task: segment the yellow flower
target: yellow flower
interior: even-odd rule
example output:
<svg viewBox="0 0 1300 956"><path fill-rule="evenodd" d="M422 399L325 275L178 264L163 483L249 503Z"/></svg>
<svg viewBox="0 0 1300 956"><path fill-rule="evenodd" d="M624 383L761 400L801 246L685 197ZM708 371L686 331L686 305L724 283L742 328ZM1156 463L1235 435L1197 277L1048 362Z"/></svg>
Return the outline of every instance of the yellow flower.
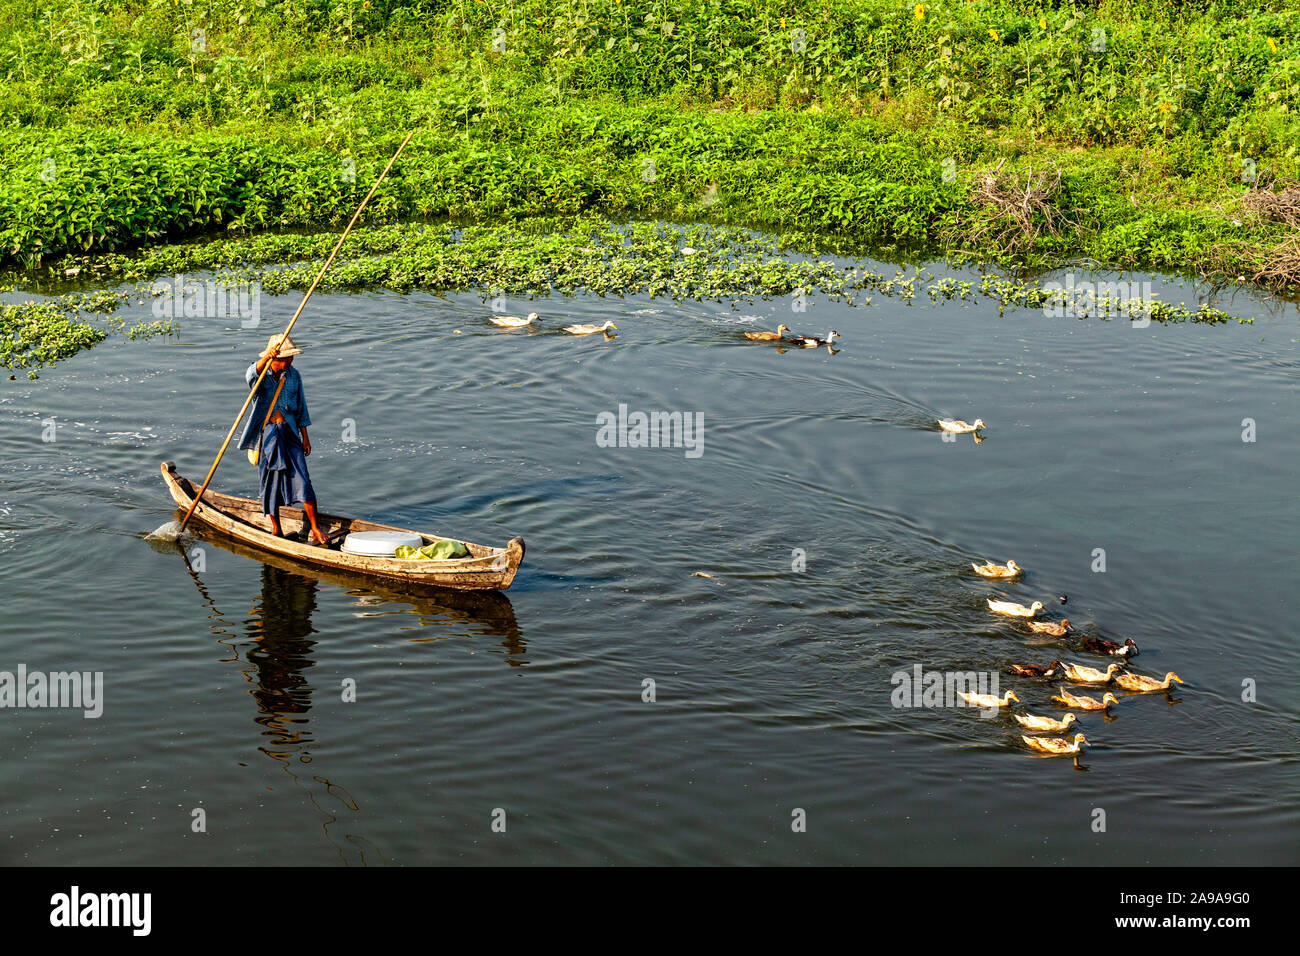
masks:
<svg viewBox="0 0 1300 956"><path fill-rule="evenodd" d="M921 4L917 4L914 8L914 13L915 19L920 20L924 19L925 11L925 7Z"/></svg>
<svg viewBox="0 0 1300 956"><path fill-rule="evenodd" d="M1047 27L1047 23L1045 18L1040 18L1040 28L1046 31Z"/></svg>
<svg viewBox="0 0 1300 956"><path fill-rule="evenodd" d="M1000 39L998 34L996 30L990 28L988 31L989 36L995 41L997 41Z"/></svg>
<svg viewBox="0 0 1300 956"><path fill-rule="evenodd" d="M1276 42L1273 38L1269 37L1267 41L1273 53L1278 53L1278 46Z"/></svg>
<svg viewBox="0 0 1300 956"><path fill-rule="evenodd" d="M780 25L783 30L785 27L786 22L786 18L781 16L780 21Z"/></svg>
<svg viewBox="0 0 1300 956"><path fill-rule="evenodd" d="M1160 111L1167 114L1172 113L1173 109L1172 105L1166 102L1160 102L1159 107Z"/></svg>

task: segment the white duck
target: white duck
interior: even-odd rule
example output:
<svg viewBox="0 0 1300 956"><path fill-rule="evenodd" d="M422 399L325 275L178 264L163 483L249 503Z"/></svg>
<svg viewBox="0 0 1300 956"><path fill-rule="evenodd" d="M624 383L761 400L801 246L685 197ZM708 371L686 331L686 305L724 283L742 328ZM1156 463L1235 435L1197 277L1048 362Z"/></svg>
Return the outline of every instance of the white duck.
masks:
<svg viewBox="0 0 1300 956"><path fill-rule="evenodd" d="M1018 603L1006 601L995 601L991 599L987 599L988 608L993 612L1011 616L1032 618L1045 608L1041 602L1036 601L1029 608Z"/></svg>
<svg viewBox="0 0 1300 956"><path fill-rule="evenodd" d="M970 693L961 691L956 692L967 704L982 709L1000 708L1009 706L1012 701L1020 702L1018 696L1011 690L1007 690L1001 698L991 694Z"/></svg>
<svg viewBox="0 0 1300 956"><path fill-rule="evenodd" d="M1007 565L997 565L987 561L983 565L972 563L972 567L976 573L987 578L1004 579L1013 578L1021 574L1023 570L1014 560L1008 560Z"/></svg>
<svg viewBox="0 0 1300 956"><path fill-rule="evenodd" d="M1089 711L1105 711L1109 706L1120 703L1118 699L1112 692L1105 692L1101 700L1086 696L1075 696L1060 686L1058 694L1051 697L1052 702L1064 707Z"/></svg>
<svg viewBox="0 0 1300 956"><path fill-rule="evenodd" d="M1117 672L1122 669L1125 665L1121 663L1111 663L1105 672L1093 668L1071 663L1065 663L1064 669L1067 676L1070 680L1077 683L1098 684L1106 684L1110 682Z"/></svg>
<svg viewBox="0 0 1300 956"><path fill-rule="evenodd" d="M1073 741L1057 738L1032 737L1022 735L1022 739L1028 747L1042 752L1057 755L1077 755L1080 751L1080 747L1088 744L1085 734L1076 732Z"/></svg>
<svg viewBox="0 0 1300 956"><path fill-rule="evenodd" d="M944 431L961 434L972 433L987 427L981 419L977 418L974 423L968 423L962 420L938 420L939 427Z"/></svg>
<svg viewBox="0 0 1300 956"><path fill-rule="evenodd" d="M1064 732L1078 719L1073 713L1067 713L1062 719L1058 720L1049 717L1045 717L1028 714L1012 714L1013 718L1021 725L1030 730Z"/></svg>
<svg viewBox="0 0 1300 956"><path fill-rule="evenodd" d="M1120 674L1115 679L1116 683L1125 690L1142 693L1170 690L1172 682L1184 683L1183 679L1170 670L1162 681L1144 675L1132 674Z"/></svg>
<svg viewBox="0 0 1300 956"><path fill-rule="evenodd" d="M563 327L563 331L573 335L586 335L604 332L609 329L617 329L617 327L612 321L606 320L603 325L587 324L576 324Z"/></svg>
<svg viewBox="0 0 1300 956"><path fill-rule="evenodd" d="M529 326L533 322L539 318L539 314L534 312L529 314L526 318L522 318L514 316L492 316L489 320L494 324L502 327L511 328L517 328Z"/></svg>

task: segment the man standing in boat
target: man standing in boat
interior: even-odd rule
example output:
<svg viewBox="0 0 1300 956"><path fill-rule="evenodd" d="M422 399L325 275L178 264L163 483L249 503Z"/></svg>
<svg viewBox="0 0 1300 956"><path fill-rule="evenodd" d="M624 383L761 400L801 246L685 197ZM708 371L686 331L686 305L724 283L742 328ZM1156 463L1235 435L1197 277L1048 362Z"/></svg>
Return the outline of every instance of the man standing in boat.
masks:
<svg viewBox="0 0 1300 956"><path fill-rule="evenodd" d="M250 389L269 361L271 368L260 384L251 415L239 443L240 450L258 449L259 497L265 514L271 519L273 534L282 536L277 509L282 505L301 504L310 525L312 542L324 545L325 538L318 526L315 493L307 470L306 457L312 453L307 430L310 422L300 373L293 366L293 357L303 353L286 335L271 335L265 349L245 373L246 384Z"/></svg>

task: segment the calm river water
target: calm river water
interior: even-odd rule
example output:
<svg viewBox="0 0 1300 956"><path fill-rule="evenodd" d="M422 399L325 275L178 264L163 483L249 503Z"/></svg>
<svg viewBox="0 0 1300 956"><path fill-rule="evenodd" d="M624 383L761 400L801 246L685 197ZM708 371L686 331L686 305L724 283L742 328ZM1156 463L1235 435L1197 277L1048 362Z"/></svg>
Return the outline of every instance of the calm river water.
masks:
<svg viewBox="0 0 1300 956"><path fill-rule="evenodd" d="M315 297L295 334L312 418L312 476L324 509L495 544L523 534L528 556L504 598L415 597L297 572L200 540L184 556L153 550L141 536L174 516L157 468L165 458L200 480L243 398L243 369L298 304L298 294L264 300L261 327L192 319L176 341L110 341L41 375L0 388L0 548L4 585L0 670L104 672L103 714L11 708L0 713L0 863L85 864L893 863L1294 864L1300 845L1296 615L1300 518L1300 357L1297 310L1240 296L1222 307L1257 317L1254 326L1149 326L1045 316L1036 310L876 299L859 309L814 298L800 314L785 300L737 305L591 297L509 301L510 312L543 314L538 333L497 331L479 297L373 293ZM952 707L894 708L892 674L921 668L997 673L1030 713L1058 716L1051 686L1000 672L1011 662L1102 661L1071 642L1048 644L985 609L989 595L1044 604L1086 634L1138 642L1137 672L1185 678L1172 695L1125 696L1111 714L1080 717L1092 747L1080 762L1031 756L1012 721ZM620 408L702 415L702 451L598 445L597 415ZM741 331L784 322L808 333L842 332L842 351L778 349L745 341ZM255 494L256 472L232 452L213 483L218 490ZM992 585L968 569L981 559L1015 559L1029 571L1017 584ZM943 442L933 418L985 419L988 440ZM613 341L554 334L560 324L612 318L620 328ZM1154 278L1165 300L1193 295Z"/></svg>

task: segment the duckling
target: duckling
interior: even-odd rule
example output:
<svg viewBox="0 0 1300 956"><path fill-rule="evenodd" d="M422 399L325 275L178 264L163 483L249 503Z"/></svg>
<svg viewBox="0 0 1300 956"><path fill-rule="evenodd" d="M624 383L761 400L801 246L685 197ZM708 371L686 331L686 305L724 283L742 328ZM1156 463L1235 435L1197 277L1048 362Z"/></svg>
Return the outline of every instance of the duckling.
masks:
<svg viewBox="0 0 1300 956"><path fill-rule="evenodd" d="M1020 675L1051 680L1056 676L1058 669L1063 669L1064 665L1059 660L1051 662L1048 666L1011 664L1009 668L1010 672Z"/></svg>
<svg viewBox="0 0 1300 956"><path fill-rule="evenodd" d="M1023 573L1023 569L1018 566L1014 560L1008 560L1006 565L997 565L987 561L982 565L972 563L972 567L976 573L987 578L1007 579L1015 577Z"/></svg>
<svg viewBox="0 0 1300 956"><path fill-rule="evenodd" d="M1022 740L1031 748L1047 753L1059 755L1076 755L1080 752L1080 748L1088 743L1083 733L1077 733L1072 741L1056 738L1032 737L1022 735Z"/></svg>
<svg viewBox="0 0 1300 956"><path fill-rule="evenodd" d="M1078 683L1101 684L1109 683L1114 677L1117 671L1121 670L1126 665L1117 662L1110 664L1105 672L1092 668L1075 664L1065 664L1064 667L1067 677L1071 680Z"/></svg>
<svg viewBox="0 0 1300 956"><path fill-rule="evenodd" d="M974 423L968 423L962 420L938 420L938 424L941 430L961 434L971 433L987 427L981 419L977 418Z"/></svg>
<svg viewBox="0 0 1300 956"><path fill-rule="evenodd" d="M563 327L563 331L573 335L586 335L604 332L608 329L617 329L617 327L612 321L606 320L603 325L587 324L576 324Z"/></svg>
<svg viewBox="0 0 1300 956"><path fill-rule="evenodd" d="M1021 725L1031 730L1060 732L1068 730L1069 726L1077 721L1077 717L1072 713L1067 713L1060 721L1052 718L1025 714L1013 714L1012 717Z"/></svg>
<svg viewBox="0 0 1300 956"><path fill-rule="evenodd" d="M1171 671L1167 673L1163 681L1142 675L1128 673L1119 675L1115 679L1116 683L1125 690L1142 693L1149 692L1164 691L1170 689L1172 682L1185 683L1180 677Z"/></svg>
<svg viewBox="0 0 1300 956"><path fill-rule="evenodd" d="M510 328L517 328L529 326L531 323L539 318L538 314L534 312L529 314L526 318L521 318L513 316L493 316L488 319L495 325Z"/></svg>
<svg viewBox="0 0 1300 956"><path fill-rule="evenodd" d="M758 341L780 341L784 339L782 333L790 331L786 325L780 324L775 332L761 331L752 332L748 331L744 333L747 339Z"/></svg>
<svg viewBox="0 0 1300 956"><path fill-rule="evenodd" d="M1059 622L1041 621L1028 621L1026 622L1030 629L1036 633L1046 634L1055 637L1063 637L1072 626L1068 619L1064 619Z"/></svg>
<svg viewBox="0 0 1300 956"><path fill-rule="evenodd" d="M961 697L970 706L986 709L1006 707L1013 701L1019 702L1018 696L1011 690L1007 690L1002 698L989 694L969 693L957 690L957 696Z"/></svg>
<svg viewBox="0 0 1300 956"><path fill-rule="evenodd" d="M1095 653L1121 657L1135 656L1138 652L1137 646L1131 638L1127 639L1123 645L1101 638L1088 637L1084 639L1083 644L1084 648Z"/></svg>
<svg viewBox="0 0 1300 956"><path fill-rule="evenodd" d="M1104 711L1111 705L1120 703L1118 699L1112 692L1106 692L1101 701L1087 696L1078 696L1071 694L1062 687L1059 687L1059 695L1052 696L1051 700L1064 707L1092 711Z"/></svg>
<svg viewBox="0 0 1300 956"><path fill-rule="evenodd" d="M987 600L990 611L1010 616L1033 618L1044 609L1044 605L1036 600L1030 608L1014 602Z"/></svg>
<svg viewBox="0 0 1300 956"><path fill-rule="evenodd" d="M813 336L796 336L789 339L791 344L807 348L815 348L823 346L831 346L834 340L843 337L836 331L831 329L825 339L818 338Z"/></svg>

